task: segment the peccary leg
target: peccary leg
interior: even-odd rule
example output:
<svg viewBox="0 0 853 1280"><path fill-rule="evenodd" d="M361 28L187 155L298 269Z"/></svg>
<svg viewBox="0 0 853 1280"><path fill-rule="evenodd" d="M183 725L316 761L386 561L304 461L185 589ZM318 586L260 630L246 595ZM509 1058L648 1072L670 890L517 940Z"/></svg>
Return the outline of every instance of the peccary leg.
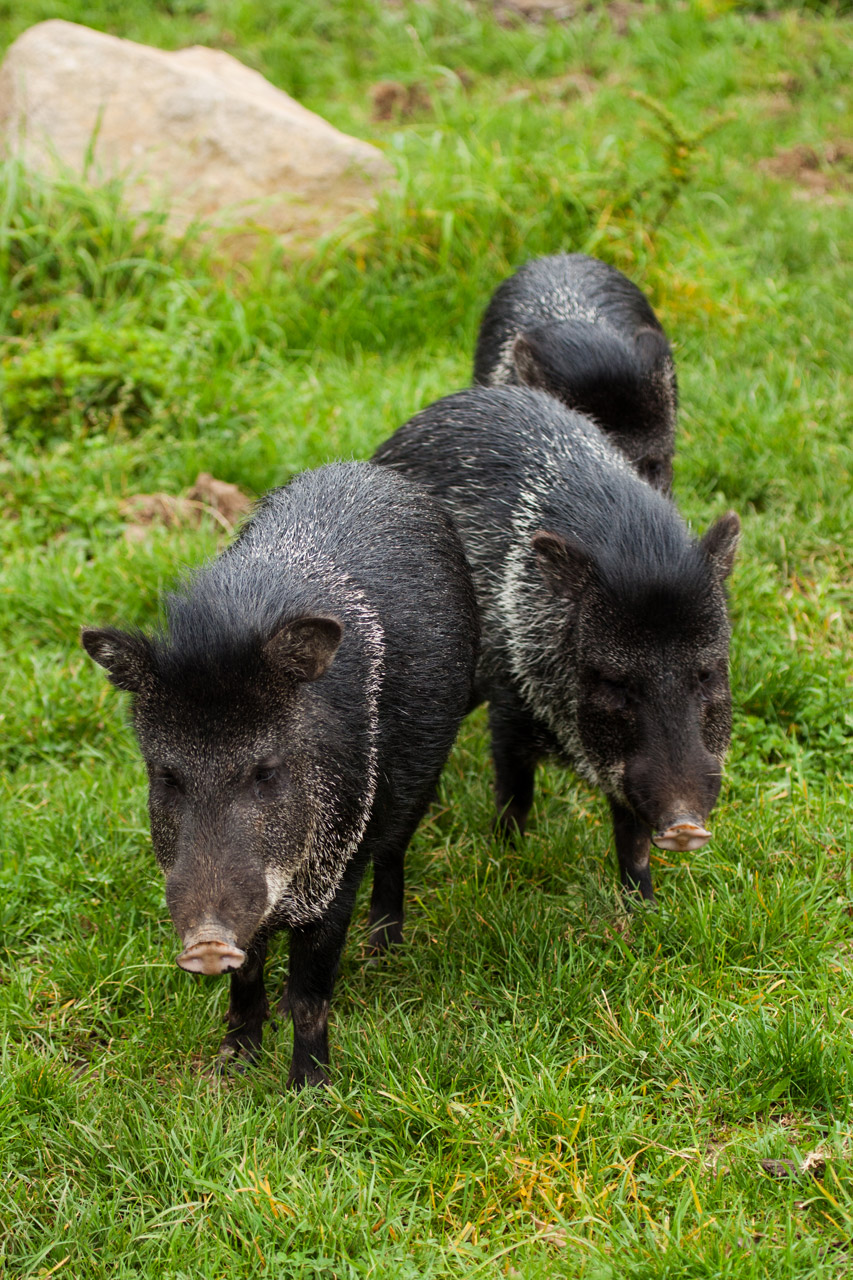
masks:
<svg viewBox="0 0 853 1280"><path fill-rule="evenodd" d="M492 754L495 771L495 789L497 810L496 831L510 840L518 834L523 834L533 799L535 766L541 750L538 742L535 721L509 692L491 701L489 708L489 721L492 739Z"/></svg>
<svg viewBox="0 0 853 1280"><path fill-rule="evenodd" d="M404 914L404 857L409 837L404 842L395 842L394 849L388 849L374 855L374 876L369 917L370 932L369 945L372 954L378 954L402 942Z"/></svg>
<svg viewBox="0 0 853 1280"><path fill-rule="evenodd" d="M437 778L436 783L426 788L421 801L416 804L382 841L373 847L371 853L374 869L374 875L369 920L371 930L369 943L372 954L382 954L388 947L402 942L404 914L404 876L405 854L410 841L423 816L436 794Z"/></svg>
<svg viewBox="0 0 853 1280"><path fill-rule="evenodd" d="M616 848L623 890L627 899L638 894L645 900L653 902L654 898L649 865L650 835L648 827L637 819L630 810L610 800Z"/></svg>
<svg viewBox="0 0 853 1280"><path fill-rule="evenodd" d="M328 1083L329 1046L328 1041L328 1014L342 948L346 934L352 907L352 899L342 912L340 894L326 918L319 924L291 930L290 965L287 992L281 1008L289 1007L294 1027L294 1044L288 1084L299 1089L306 1085L320 1085Z"/></svg>
<svg viewBox="0 0 853 1280"><path fill-rule="evenodd" d="M229 1029L220 1046L220 1067L225 1068L233 1064L243 1066L254 1062L258 1057L262 1040L263 1024L269 1014L269 1007L264 984L264 965L268 943L264 941L253 946L241 968L231 974L230 998L227 1020Z"/></svg>

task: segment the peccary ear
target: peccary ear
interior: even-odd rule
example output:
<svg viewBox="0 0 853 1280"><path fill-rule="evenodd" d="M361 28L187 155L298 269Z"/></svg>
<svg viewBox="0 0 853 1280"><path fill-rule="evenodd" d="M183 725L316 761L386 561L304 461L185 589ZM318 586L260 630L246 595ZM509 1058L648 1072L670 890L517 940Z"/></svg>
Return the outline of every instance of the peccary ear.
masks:
<svg viewBox="0 0 853 1280"><path fill-rule="evenodd" d="M342 640L344 627L337 618L317 616L297 619L286 624L268 641L263 650L265 658L274 665L283 667L299 681L311 682L323 675L330 665Z"/></svg>
<svg viewBox="0 0 853 1280"><path fill-rule="evenodd" d="M137 694L151 672L151 646L147 638L140 634L127 633L111 628L82 628L80 637L81 643L91 657L106 670L110 681L119 689Z"/></svg>
<svg viewBox="0 0 853 1280"><path fill-rule="evenodd" d="M538 566L546 582L555 594L567 600L576 601L584 590L593 570L593 561L585 549L573 541L569 541L553 533L541 530L532 535L531 544L535 552Z"/></svg>
<svg viewBox="0 0 853 1280"><path fill-rule="evenodd" d="M658 368L671 360L671 354L668 342L664 333L660 330L649 327L639 329L635 335L635 351L640 362L645 368L650 370Z"/></svg>
<svg viewBox="0 0 853 1280"><path fill-rule="evenodd" d="M732 510L725 514L709 528L701 540L700 547L709 561L715 577L721 583L727 578L732 569L741 531L739 516Z"/></svg>
<svg viewBox="0 0 853 1280"><path fill-rule="evenodd" d="M513 344L512 355L517 375L522 384L534 389L549 390L553 383L553 375L550 369L550 363L547 350L543 345L542 336L537 330L518 334Z"/></svg>

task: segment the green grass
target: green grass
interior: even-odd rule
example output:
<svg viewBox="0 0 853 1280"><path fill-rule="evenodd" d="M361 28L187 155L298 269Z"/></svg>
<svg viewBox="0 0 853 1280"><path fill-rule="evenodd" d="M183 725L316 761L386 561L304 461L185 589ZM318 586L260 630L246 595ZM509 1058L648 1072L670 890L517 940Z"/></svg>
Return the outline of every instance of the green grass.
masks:
<svg viewBox="0 0 853 1280"><path fill-rule="evenodd" d="M497 25L487 3L253 3L248 0L69 0L0 7L2 43L41 17L64 16L169 48L200 41L227 48L336 124L385 148L399 177L374 214L350 223L308 258L288 258L270 244L232 270L194 234L175 244L157 223L124 216L118 190L44 185L7 165L0 180L0 512L0 881L0 1241L5 1276L19 1277L588 1277L835 1277L849 1268L853 1222L853 891L851 658L851 190L843 172L818 193L758 167L778 150L851 137L853 52L843 6L645 5L627 16L595 6L564 23ZM76 643L81 623L151 624L164 586L222 545L221 529L157 529L133 546L122 537L128 495L184 491L204 469L255 494L331 457L363 457L415 410L467 382L478 316L495 285L530 254L585 249L616 264L647 290L675 345L682 399L675 496L698 530L731 505L743 516L744 542L732 587L735 735L711 844L693 855L657 855L658 913L623 913L604 803L568 774L543 768L530 835L509 853L493 845L485 714L467 722L409 858L407 946L378 968L366 966L363 899L345 954L333 1015L333 1087L321 1094L284 1095L290 1031L270 1030L258 1070L223 1082L210 1077L227 996L224 984L182 975L148 836L144 778L122 701ZM381 78L420 84L428 100L412 119L373 122L368 88ZM821 1175L774 1179L759 1162L822 1153ZM282 947L269 960L270 987L283 983Z"/></svg>

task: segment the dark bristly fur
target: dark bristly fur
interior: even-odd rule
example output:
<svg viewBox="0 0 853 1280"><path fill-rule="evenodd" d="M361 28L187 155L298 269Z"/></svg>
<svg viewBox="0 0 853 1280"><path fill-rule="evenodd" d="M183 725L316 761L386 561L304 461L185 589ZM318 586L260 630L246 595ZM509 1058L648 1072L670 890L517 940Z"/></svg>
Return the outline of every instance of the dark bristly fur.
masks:
<svg viewBox="0 0 853 1280"><path fill-rule="evenodd" d="M639 478L596 426L549 395L525 387L474 388L445 398L415 416L378 449L373 459L425 485L448 509L460 533L472 569L483 630L476 696L489 701L499 820L506 831L523 830L532 800L535 763L544 754L555 754L604 791L610 800L623 885L652 898L648 845L654 832L662 839L672 827L701 829L716 799L732 721L727 666L729 631L724 587L738 540L739 522L733 512L721 518L698 543L691 538L673 504Z"/></svg>
<svg viewBox="0 0 853 1280"><path fill-rule="evenodd" d="M423 489L368 463L329 465L267 495L234 544L166 601L167 627L153 639L108 629L83 631L82 642L118 686L134 693L133 722L149 772L149 808L156 855L165 872L168 908L186 948L180 962L201 972L232 972L228 1031L221 1054L250 1059L257 1053L268 1009L262 970L269 936L279 929L290 929L290 974L284 1002L295 1024L291 1084L318 1083L327 1079L329 1001L358 882L372 860L371 944L377 952L402 937L404 851L431 799L471 695L478 629L472 584L459 540L444 513Z"/></svg>
<svg viewBox="0 0 853 1280"><path fill-rule="evenodd" d="M642 292L616 268L583 254L549 256L529 261L498 287L484 314L479 331L474 367L474 382L483 385L525 385L548 392L570 408L593 418L648 482L666 492L671 487L677 405L676 378L670 347L657 317Z"/></svg>

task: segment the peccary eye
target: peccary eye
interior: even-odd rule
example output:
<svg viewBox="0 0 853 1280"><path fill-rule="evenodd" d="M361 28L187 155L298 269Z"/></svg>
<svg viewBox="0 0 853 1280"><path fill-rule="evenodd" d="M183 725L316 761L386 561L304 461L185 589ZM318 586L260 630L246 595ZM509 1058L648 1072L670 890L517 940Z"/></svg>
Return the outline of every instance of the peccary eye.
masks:
<svg viewBox="0 0 853 1280"><path fill-rule="evenodd" d="M712 668L705 668L698 671L696 677L699 688L700 696L705 697L710 697L713 693L717 683L717 671Z"/></svg>
<svg viewBox="0 0 853 1280"><path fill-rule="evenodd" d="M619 711L627 709L633 700L632 690L627 684L604 676L596 671L593 678L596 695L608 710Z"/></svg>
<svg viewBox="0 0 853 1280"><path fill-rule="evenodd" d="M271 797L278 791L278 784L281 780L283 770L279 764L268 763L256 766L252 776L252 781L255 794L260 799Z"/></svg>
<svg viewBox="0 0 853 1280"><path fill-rule="evenodd" d="M162 769L155 772L154 777L161 787L171 792L181 792L183 788L180 778L172 771L167 769Z"/></svg>
<svg viewBox="0 0 853 1280"><path fill-rule="evenodd" d="M602 681L601 688L609 703L613 708L621 710L627 707L630 700L630 696L627 687L616 682L610 681Z"/></svg>

